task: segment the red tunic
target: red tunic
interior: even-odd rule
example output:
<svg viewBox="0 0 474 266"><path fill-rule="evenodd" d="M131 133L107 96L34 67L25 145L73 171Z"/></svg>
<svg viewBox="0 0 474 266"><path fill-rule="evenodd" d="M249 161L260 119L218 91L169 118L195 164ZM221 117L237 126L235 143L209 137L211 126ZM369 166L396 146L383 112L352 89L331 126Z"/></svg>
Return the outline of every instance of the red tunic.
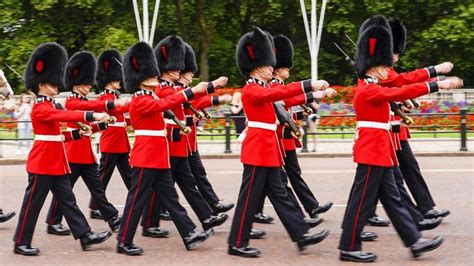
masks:
<svg viewBox="0 0 474 266"><path fill-rule="evenodd" d="M107 113L112 116L116 117L117 121L114 125L110 126L105 130L102 133L100 137L100 153L128 153L131 149L126 128L126 126L130 125L130 119L125 119L124 114L129 111L129 105L125 106L116 108L112 110L108 110ZM116 92L106 89L101 94L98 100L100 101L104 100L108 100L112 101L120 97L114 93Z"/></svg>
<svg viewBox="0 0 474 266"><path fill-rule="evenodd" d="M301 146L300 140L293 137L289 138L284 138L284 131L289 129L289 125L278 125L277 129L278 135L281 139L283 145L284 151L293 151L297 149L295 148ZM307 93L298 95L294 97L288 98L283 100L285 109L286 111L291 112L291 107L312 102L314 100L312 92ZM277 86L284 86L283 81L274 78L269 84L273 88Z"/></svg>
<svg viewBox="0 0 474 266"><path fill-rule="evenodd" d="M242 99L243 105L247 118L249 127L245 138L242 144L241 158L241 162L245 164L266 167L279 167L283 165L283 156L281 151L280 142L275 131L267 129L249 126L251 122L258 122L268 124L276 124L277 120L273 104L274 102L311 91L311 85L310 81L299 82L291 83L286 86L276 86L272 88L268 88L264 82L253 79L249 79L246 84L242 89Z"/></svg>
<svg viewBox="0 0 474 266"><path fill-rule="evenodd" d="M97 163L97 159L93 151L91 138L90 134L85 134L80 140L74 141L69 141L65 142L66 154L70 163L89 164ZM86 111L103 112L114 108L114 102L109 100L89 101L84 97L74 92L72 92L67 98L65 104L65 108L69 110L77 110ZM106 127L100 127L96 123L87 125L91 125L92 133L97 132ZM67 127L74 130L79 128L75 122L68 122Z"/></svg>
<svg viewBox="0 0 474 266"><path fill-rule="evenodd" d="M63 110L56 109L53 103L53 99L45 96L39 96L33 106L31 114L31 121L33 126L33 130L36 136L41 135L57 136L61 134L61 127L60 122L84 122L93 120L92 112L87 112ZM64 175L70 173L69 167L64 145L63 141L53 141L35 140L32 148L28 156L26 167L28 173L44 175ZM68 132L66 139L71 139L71 132Z"/></svg>
<svg viewBox="0 0 474 266"><path fill-rule="evenodd" d="M191 91L176 93L166 98L159 99L152 91L140 90L133 95L129 110L130 116L135 132L139 130L152 130L150 131L166 130L163 112L183 103L193 96ZM168 139L164 136L152 136L142 135L135 137L135 142L130 155L130 165L134 167L161 169L169 169L170 167Z"/></svg>
<svg viewBox="0 0 474 266"><path fill-rule="evenodd" d="M178 133L180 130L179 126L174 124L170 121L166 119L166 124L167 136L169 143L170 152L170 156L175 157L188 157L192 151L192 147L188 137L188 135L180 134ZM165 98L175 94L178 92L185 90L185 88L181 85L176 85L169 81L161 80L161 86L158 86L155 91L158 97ZM171 110L179 120L186 124L185 117L184 108L182 104L180 105L175 105ZM207 94L206 93L193 95L195 99L197 99ZM208 88L208 93L212 93L214 88ZM173 134L175 136L179 135L179 140L173 138Z"/></svg>
<svg viewBox="0 0 474 266"><path fill-rule="evenodd" d="M190 103L195 108L198 110L204 109L214 105L218 105L219 101L218 96L215 96L207 95L205 96L200 98L191 100ZM191 151L194 152L198 151L197 138L197 123L193 122L190 126L191 130L191 134L188 134L188 139L191 147ZM194 115L194 114L189 108L185 108L184 111L185 111L186 119L188 120L192 120Z"/></svg>
<svg viewBox="0 0 474 266"><path fill-rule="evenodd" d="M431 67L427 68L418 69L413 71L401 73L397 73L392 67L389 72L386 80L379 81L381 86L392 87L398 87L415 83L428 81L432 76L436 75L435 69ZM400 131L396 137L401 141L406 141L410 136L409 128L404 124L402 122L401 126ZM401 121L401 119L398 115L394 115L394 120Z"/></svg>
<svg viewBox="0 0 474 266"><path fill-rule="evenodd" d="M379 85L377 80L372 78L368 78L363 82L359 82L355 89L354 100L354 107L358 123L365 122L374 122L389 126L390 112L389 101L401 101L407 99L415 98L438 90L436 83L418 83L397 87L383 87ZM389 130L373 127L359 126L354 137L355 143L353 147L353 151L354 161L357 163L373 165L385 167L391 167L398 164L393 144Z"/></svg>

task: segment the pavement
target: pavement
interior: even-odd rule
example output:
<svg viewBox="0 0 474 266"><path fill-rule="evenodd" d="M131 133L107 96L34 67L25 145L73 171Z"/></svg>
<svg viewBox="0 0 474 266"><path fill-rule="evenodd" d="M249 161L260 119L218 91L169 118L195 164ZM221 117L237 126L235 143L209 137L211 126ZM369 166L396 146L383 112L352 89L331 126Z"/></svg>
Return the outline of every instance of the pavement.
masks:
<svg viewBox="0 0 474 266"><path fill-rule="evenodd" d="M249 243L262 251L261 258L249 259L226 255L226 244L231 222L230 220L216 229L216 234L193 251L186 251L172 222L163 221L161 226L171 231L170 237L166 239L152 239L142 237L140 227L135 238L135 243L145 249L144 255L131 257L115 253L116 240L112 238L86 252L81 251L80 244L70 236L55 236L46 234L46 226L44 222L51 196L47 198L40 215L32 244L42 250L38 257L26 257L12 254L13 244L12 240L18 216L6 223L0 224L0 265L32 264L39 265L64 265L68 264L81 265L155 264L170 265L308 265L356 265L352 263L343 263L339 261L337 247L341 232L340 226L356 166L348 156L339 158L301 158L300 163L306 180L320 202L333 201L334 207L323 215L325 222L313 230L317 231L327 228L331 230L331 235L323 242L301 253L297 251L295 244L291 242L269 201L266 201L265 212L276 218L274 224L268 225L255 224L256 228L267 230L267 236L261 240L253 240ZM452 212L437 229L423 232L424 238L432 238L439 234L445 236L445 242L440 248L417 259L413 259L408 249L404 247L393 227L369 227L365 229L379 233L379 239L370 243L363 243L363 250L375 252L378 256L378 265L471 265L474 260L474 209L474 158L469 156L459 157L420 157L419 159L424 175L439 209L446 208ZM204 163L210 180L219 196L226 202L236 202L241 179L242 166L238 159L205 159ZM2 165L0 173L0 206L7 211L19 211L27 180L24 165ZM107 192L108 198L122 213L126 195L126 190L116 170ZM89 193L83 182L79 181L74 189L79 207L88 216L88 206ZM89 220L92 228L97 231L107 230L108 226L103 221ZM181 194L180 198L194 222L198 220ZM380 216L387 217L380 206L377 211ZM232 219L234 209L228 213Z"/></svg>

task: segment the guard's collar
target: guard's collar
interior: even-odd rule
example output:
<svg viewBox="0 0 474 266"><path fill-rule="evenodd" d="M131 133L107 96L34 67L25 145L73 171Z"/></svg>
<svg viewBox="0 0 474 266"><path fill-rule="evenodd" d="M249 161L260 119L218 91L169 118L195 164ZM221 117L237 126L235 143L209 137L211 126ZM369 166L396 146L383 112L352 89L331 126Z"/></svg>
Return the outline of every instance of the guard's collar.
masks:
<svg viewBox="0 0 474 266"><path fill-rule="evenodd" d="M374 83L375 84L379 84L379 80L377 78L369 76L367 76L364 80L366 84Z"/></svg>
<svg viewBox="0 0 474 266"><path fill-rule="evenodd" d="M284 85L284 82L283 81L279 79L274 77L275 78L272 78L271 82L274 83L281 84L279 85Z"/></svg>
<svg viewBox="0 0 474 266"><path fill-rule="evenodd" d="M84 96L79 94L79 93L73 91L72 90L69 96L69 97L78 98L81 100L86 100L88 99Z"/></svg>
<svg viewBox="0 0 474 266"><path fill-rule="evenodd" d="M47 102L45 101L52 102L54 105L55 101L52 97L51 97L43 95L38 95L36 99L36 102Z"/></svg>
<svg viewBox="0 0 474 266"><path fill-rule="evenodd" d="M160 79L160 84L162 87L167 86L174 87L174 83L163 79Z"/></svg>
<svg viewBox="0 0 474 266"><path fill-rule="evenodd" d="M250 78L246 81L246 84L256 83L260 85L260 86L267 87L267 82L262 81L252 77Z"/></svg>

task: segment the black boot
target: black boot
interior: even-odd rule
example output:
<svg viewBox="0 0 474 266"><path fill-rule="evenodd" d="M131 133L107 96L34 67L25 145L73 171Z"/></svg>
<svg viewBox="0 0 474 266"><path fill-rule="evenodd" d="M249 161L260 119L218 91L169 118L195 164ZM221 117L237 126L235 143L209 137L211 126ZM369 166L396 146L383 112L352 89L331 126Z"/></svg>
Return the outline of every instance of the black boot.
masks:
<svg viewBox="0 0 474 266"><path fill-rule="evenodd" d="M164 211L163 211L159 213L160 219L161 220L171 221L172 219L172 218L168 211L166 210Z"/></svg>
<svg viewBox="0 0 474 266"><path fill-rule="evenodd" d="M259 223L265 224L269 224L273 222L274 220L274 218L266 214L260 213L256 213L254 216L254 222Z"/></svg>
<svg viewBox="0 0 474 266"><path fill-rule="evenodd" d="M108 220L108 224L112 232L118 232L119 228L120 228L121 220L118 216L117 214L116 216L115 216Z"/></svg>
<svg viewBox="0 0 474 266"><path fill-rule="evenodd" d="M320 205L311 211L309 214L311 218L316 218L318 214L327 212L333 205L332 201L327 203L323 205Z"/></svg>
<svg viewBox="0 0 474 266"><path fill-rule="evenodd" d="M90 218L92 219L96 219L103 220L103 217L99 210L91 210L90 213Z"/></svg>
<svg viewBox="0 0 474 266"><path fill-rule="evenodd" d="M372 232L362 231L360 235L361 241L373 241L378 238L378 235L377 234Z"/></svg>
<svg viewBox="0 0 474 266"><path fill-rule="evenodd" d="M229 246L228 250L228 254L237 256L250 258L254 257L258 257L261 253L258 249L250 247L240 247L240 248L233 246Z"/></svg>
<svg viewBox="0 0 474 266"><path fill-rule="evenodd" d="M36 255L40 253L40 250L37 248L32 247L29 245L15 245L14 248L14 253L17 254L28 256L32 256Z"/></svg>
<svg viewBox="0 0 474 266"><path fill-rule="evenodd" d="M411 245L410 248L414 257L416 258L420 256L424 253L430 251L431 251L437 248L442 244L444 240L442 236L438 236L431 240L429 240L421 238L417 240L415 244Z"/></svg>
<svg viewBox="0 0 474 266"><path fill-rule="evenodd" d="M419 222L417 222L417 226L420 231L429 230L433 229L440 225L442 222L442 218L440 217L436 218L428 219L425 219Z"/></svg>
<svg viewBox="0 0 474 266"><path fill-rule="evenodd" d="M216 216L211 216L211 217L203 221L202 224L204 230L207 230L214 227L222 225L228 218L228 215L226 214L220 214Z"/></svg>
<svg viewBox="0 0 474 266"><path fill-rule="evenodd" d="M61 224L57 224L51 225L48 224L47 228L47 232L48 234L59 235L70 235L71 233L70 229L66 227Z"/></svg>
<svg viewBox="0 0 474 266"><path fill-rule="evenodd" d="M324 230L320 232L315 234L308 232L307 233L303 235L301 239L297 241L297 244L300 251L304 251L305 249L311 245L317 244L318 243L322 241L328 236L330 232L328 229L324 229Z"/></svg>
<svg viewBox="0 0 474 266"><path fill-rule="evenodd" d="M317 216L313 218L304 218L305 223L309 225L312 229L313 228L317 226L323 222L325 220L323 219L318 216Z"/></svg>
<svg viewBox="0 0 474 266"><path fill-rule="evenodd" d="M133 244L134 243L128 244L121 243L117 245L117 253L120 253L132 256L135 255L140 255L142 252L143 254L143 249L136 246Z"/></svg>
<svg viewBox="0 0 474 266"><path fill-rule="evenodd" d="M169 235L169 231L161 228L159 227L152 227L148 228L143 228L142 234L144 237L161 238L165 238Z"/></svg>
<svg viewBox="0 0 474 266"><path fill-rule="evenodd" d="M428 211L424 214L424 217L428 219L441 217L445 217L449 215L450 213L450 211L444 209L439 211L437 210L432 209Z"/></svg>
<svg viewBox="0 0 474 266"><path fill-rule="evenodd" d="M368 218L367 224L373 226L388 226L390 225L390 221L387 219L381 218L376 215L375 216Z"/></svg>
<svg viewBox="0 0 474 266"><path fill-rule="evenodd" d="M213 208L213 214L216 215L220 213L226 212L233 208L234 206L234 204L233 203L229 203L225 204L218 202Z"/></svg>
<svg viewBox="0 0 474 266"><path fill-rule="evenodd" d="M206 240L207 238L207 236L205 232L200 232L192 231L184 238L184 242L187 250L189 251L195 248L196 245Z"/></svg>
<svg viewBox="0 0 474 266"><path fill-rule="evenodd" d="M15 216L16 214L17 213L13 212L4 213L0 211L0 223L3 223L9 220Z"/></svg>
<svg viewBox="0 0 474 266"><path fill-rule="evenodd" d="M259 239L263 238L266 234L267 233L263 230L258 229L254 229L252 228L250 232L250 239Z"/></svg>
<svg viewBox="0 0 474 266"><path fill-rule="evenodd" d="M81 246L84 251L89 250L90 246L101 243L107 240L112 234L111 232L107 231L102 232L98 233L93 233L95 232L90 231L80 238L80 240Z"/></svg>
<svg viewBox="0 0 474 266"><path fill-rule="evenodd" d="M377 257L374 253L367 252L361 251L341 251L340 254L340 260L343 261L363 262L365 263L372 262L376 261Z"/></svg>

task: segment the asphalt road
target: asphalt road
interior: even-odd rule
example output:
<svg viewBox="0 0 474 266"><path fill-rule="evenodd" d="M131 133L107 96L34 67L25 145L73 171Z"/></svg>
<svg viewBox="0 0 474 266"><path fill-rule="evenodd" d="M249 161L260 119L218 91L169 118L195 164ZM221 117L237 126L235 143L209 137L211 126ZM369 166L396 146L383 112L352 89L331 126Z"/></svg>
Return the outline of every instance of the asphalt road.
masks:
<svg viewBox="0 0 474 266"><path fill-rule="evenodd" d="M172 222L162 222L162 226L172 232L168 239L152 239L142 237L140 227L134 242L145 249L144 255L131 257L115 253L116 239L111 239L87 252L82 252L79 243L70 236L55 236L46 234L46 225L44 221L51 198L47 199L40 216L32 244L42 250L38 257L25 257L12 254L13 243L12 239L18 217L6 223L0 224L0 264L145 264L210 264L214 265L237 264L274 264L292 265L339 264L337 247L340 235L340 225L348 195L355 171L355 167L350 158L306 158L300 160L304 175L320 202L333 201L335 205L329 212L323 215L325 222L315 229L329 228L332 233L324 242L310 248L303 253L298 252L295 244L291 242L281 223L277 218L273 225L256 225L254 227L267 230L266 239L251 241L251 245L263 251L261 257L256 259L247 259L226 255L227 247L226 243L231 220L216 229L216 234L193 251L186 251ZM364 243L363 249L377 253L379 264L428 264L451 265L472 265L474 258L474 221L473 217L474 193L474 157L422 157L419 161L438 208L448 208L452 213L439 228L422 233L427 239L440 234L445 236L445 242L442 247L413 261L409 250L403 246L393 227L381 228L369 227L367 228L379 234L379 240L369 243ZM220 197L227 202L235 202L240 184L242 167L237 159L213 160L209 159L204 161L209 177ZM27 182L24 164L10 166L0 166L0 207L7 211L14 210L18 212ZM126 190L116 170L109 186L108 197L122 212L126 194ZM87 207L89 194L83 182L79 181L74 189L80 207L88 217ZM108 230L106 223L96 220L88 220L95 231ZM197 219L182 195L180 199L196 223ZM276 213L267 199L265 212L276 217ZM378 210L379 215L386 217L381 206ZM228 213L233 216L233 210Z"/></svg>

